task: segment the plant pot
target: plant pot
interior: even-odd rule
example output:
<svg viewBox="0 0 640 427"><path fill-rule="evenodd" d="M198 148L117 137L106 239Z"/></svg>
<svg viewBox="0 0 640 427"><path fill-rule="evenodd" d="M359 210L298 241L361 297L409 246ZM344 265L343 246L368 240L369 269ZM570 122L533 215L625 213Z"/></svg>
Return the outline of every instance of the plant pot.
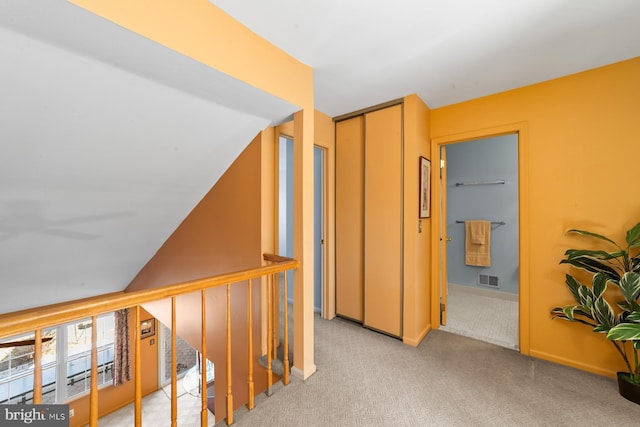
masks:
<svg viewBox="0 0 640 427"><path fill-rule="evenodd" d="M630 379L630 374L626 372L618 372L617 375L619 392L621 396L635 403L640 405L640 384L633 383Z"/></svg>

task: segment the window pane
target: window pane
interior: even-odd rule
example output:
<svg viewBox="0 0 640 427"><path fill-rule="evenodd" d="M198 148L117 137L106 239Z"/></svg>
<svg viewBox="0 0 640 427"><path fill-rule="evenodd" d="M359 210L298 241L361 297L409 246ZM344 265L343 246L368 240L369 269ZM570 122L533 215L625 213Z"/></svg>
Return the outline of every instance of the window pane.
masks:
<svg viewBox="0 0 640 427"><path fill-rule="evenodd" d="M33 403L34 364L34 347L33 343L34 333L8 338L3 342L14 342L14 346L0 349L0 403ZM41 361L43 372L43 401L47 398L46 393L51 394L54 401L56 388L55 383L56 345L55 330L43 331L42 357Z"/></svg>
<svg viewBox="0 0 640 427"><path fill-rule="evenodd" d="M67 325L67 359L66 363L67 379L66 385L67 389L67 397L71 398L90 390L91 378L91 348L92 326L91 319L85 319L75 323ZM98 317L97 322L98 376L98 386L112 381L114 322L114 314Z"/></svg>
<svg viewBox="0 0 640 427"><path fill-rule="evenodd" d="M33 389L33 369L32 360L34 345L15 345L0 350L1 371L0 376L0 403L20 403ZM13 342L17 343L34 339L34 334L27 334L3 340L6 342Z"/></svg>

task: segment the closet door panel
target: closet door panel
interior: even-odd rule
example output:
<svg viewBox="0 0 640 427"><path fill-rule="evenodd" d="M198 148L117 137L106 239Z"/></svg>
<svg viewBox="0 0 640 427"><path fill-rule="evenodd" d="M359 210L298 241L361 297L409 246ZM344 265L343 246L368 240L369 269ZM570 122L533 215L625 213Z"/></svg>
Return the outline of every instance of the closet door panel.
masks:
<svg viewBox="0 0 640 427"><path fill-rule="evenodd" d="M364 325L371 328L399 337L402 335L402 143L402 107L398 105L365 114L365 201L364 240L365 244L364 261L365 296L364 303Z"/></svg>
<svg viewBox="0 0 640 427"><path fill-rule="evenodd" d="M363 116L353 118L336 123L336 279L336 313L341 316L362 322L364 310L363 259L363 223L364 213L363 209L364 177L364 120Z"/></svg>

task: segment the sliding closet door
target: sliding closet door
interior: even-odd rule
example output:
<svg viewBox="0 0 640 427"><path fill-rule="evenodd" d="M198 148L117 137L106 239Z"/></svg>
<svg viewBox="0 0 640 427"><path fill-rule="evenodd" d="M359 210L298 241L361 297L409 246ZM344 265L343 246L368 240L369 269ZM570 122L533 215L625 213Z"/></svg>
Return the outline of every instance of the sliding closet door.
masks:
<svg viewBox="0 0 640 427"><path fill-rule="evenodd" d="M365 171L364 274L365 284L364 297L364 326L400 337L402 332L402 241L402 105L391 107L365 114Z"/></svg>
<svg viewBox="0 0 640 427"><path fill-rule="evenodd" d="M336 123L336 281L336 314L361 322L364 318L363 262L363 222L364 214L363 210L364 178L364 141L363 115Z"/></svg>

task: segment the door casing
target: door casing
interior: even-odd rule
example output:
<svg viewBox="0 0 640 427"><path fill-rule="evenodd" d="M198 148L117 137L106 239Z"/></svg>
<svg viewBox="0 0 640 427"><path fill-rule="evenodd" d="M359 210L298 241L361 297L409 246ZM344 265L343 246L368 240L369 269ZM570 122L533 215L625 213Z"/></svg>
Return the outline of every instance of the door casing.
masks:
<svg viewBox="0 0 640 427"><path fill-rule="evenodd" d="M530 265L528 261L530 240L529 233L529 216L528 145L528 122L519 122L488 128L468 131L450 135L433 137L431 143L431 156L433 164L440 165L441 156L440 152L442 146L453 143L493 137L516 133L518 137L518 190L519 196L518 205L519 227L519 340L520 353L527 355L530 353L530 288L529 277ZM437 267L431 269L432 296L431 319L432 327L437 330L440 326L440 288L441 279L440 266L442 261L440 251L440 241L439 237L443 219L439 209L433 209L431 224L432 245L431 249L431 265ZM439 185L432 185L432 200L441 201L441 189Z"/></svg>

